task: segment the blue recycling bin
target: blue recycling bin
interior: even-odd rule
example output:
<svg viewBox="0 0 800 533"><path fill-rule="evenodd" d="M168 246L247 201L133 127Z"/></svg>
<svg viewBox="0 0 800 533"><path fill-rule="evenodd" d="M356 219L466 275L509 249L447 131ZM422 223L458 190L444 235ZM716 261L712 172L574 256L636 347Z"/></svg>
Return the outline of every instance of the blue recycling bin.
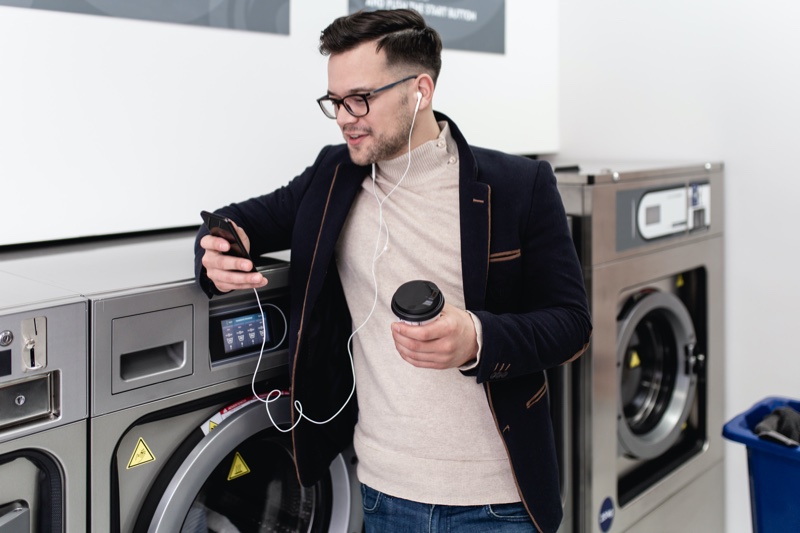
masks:
<svg viewBox="0 0 800 533"><path fill-rule="evenodd" d="M786 446L759 438L755 433L755 426L777 408L788 406L800 412L800 401L777 397L768 397L752 406L749 410L731 419L723 428L723 435L726 439L745 444L747 451L753 529L754 533L784 533L792 531L800 531L800 448Z"/></svg>

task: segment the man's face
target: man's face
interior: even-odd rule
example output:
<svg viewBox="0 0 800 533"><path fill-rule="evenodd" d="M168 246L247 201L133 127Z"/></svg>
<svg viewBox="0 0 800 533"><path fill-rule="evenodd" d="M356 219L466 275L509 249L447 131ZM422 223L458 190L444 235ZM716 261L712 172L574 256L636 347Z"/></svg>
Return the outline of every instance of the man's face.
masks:
<svg viewBox="0 0 800 533"><path fill-rule="evenodd" d="M369 98L369 113L362 117L354 117L341 105L336 119L348 147L352 161L360 165L366 165L397 157L407 150L414 108L409 103L409 92L414 90L413 80L374 95ZM368 42L350 51L330 56L328 66L328 96L340 98L357 93L366 93L399 80L408 74L386 68L385 55L383 51L375 53L375 42Z"/></svg>

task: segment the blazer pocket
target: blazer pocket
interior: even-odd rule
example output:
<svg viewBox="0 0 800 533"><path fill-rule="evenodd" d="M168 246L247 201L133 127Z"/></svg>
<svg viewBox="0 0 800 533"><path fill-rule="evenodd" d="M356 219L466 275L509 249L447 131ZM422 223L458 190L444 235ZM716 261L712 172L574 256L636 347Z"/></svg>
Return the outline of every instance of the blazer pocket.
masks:
<svg viewBox="0 0 800 533"><path fill-rule="evenodd" d="M529 409L536 404L543 398L546 396L547 392L547 381L531 396L526 403L526 408Z"/></svg>
<svg viewBox="0 0 800 533"><path fill-rule="evenodd" d="M510 250L490 253L486 294L486 308L496 312L509 311L517 309L520 296L520 289L523 274L521 249Z"/></svg>
<svg viewBox="0 0 800 533"><path fill-rule="evenodd" d="M521 249L512 250L492 253L491 253L489 257L489 262L491 263L502 262L517 259L521 257Z"/></svg>

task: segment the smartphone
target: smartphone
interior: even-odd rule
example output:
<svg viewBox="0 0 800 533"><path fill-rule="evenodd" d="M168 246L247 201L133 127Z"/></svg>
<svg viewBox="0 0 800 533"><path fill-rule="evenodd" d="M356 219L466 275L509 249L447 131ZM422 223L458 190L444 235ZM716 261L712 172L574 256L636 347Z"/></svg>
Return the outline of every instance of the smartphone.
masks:
<svg viewBox="0 0 800 533"><path fill-rule="evenodd" d="M201 216L210 233L215 236L223 238L230 243L230 249L227 255L233 255L251 260L247 251L230 219L220 215L206 211L202 211Z"/></svg>

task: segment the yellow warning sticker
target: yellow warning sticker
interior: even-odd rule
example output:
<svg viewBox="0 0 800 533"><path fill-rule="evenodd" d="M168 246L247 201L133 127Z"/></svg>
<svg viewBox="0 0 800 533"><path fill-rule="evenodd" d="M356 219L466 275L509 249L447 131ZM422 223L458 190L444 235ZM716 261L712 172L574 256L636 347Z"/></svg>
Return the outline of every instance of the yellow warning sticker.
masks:
<svg viewBox="0 0 800 533"><path fill-rule="evenodd" d="M140 437L136 445L126 469L130 469L156 460L154 455L143 439Z"/></svg>
<svg viewBox="0 0 800 533"><path fill-rule="evenodd" d="M229 473L227 480L229 481L245 475L250 473L250 469L245 462L239 452L236 452Z"/></svg>
<svg viewBox="0 0 800 533"><path fill-rule="evenodd" d="M216 428L218 424L211 420L209 420L208 428L209 430L210 431Z"/></svg>
<svg viewBox="0 0 800 533"><path fill-rule="evenodd" d="M637 351L633 351L630 358L629 367L631 369L637 368L641 365L641 361Z"/></svg>
<svg viewBox="0 0 800 533"><path fill-rule="evenodd" d="M683 277L682 274L680 276L679 274L676 280L676 288L680 288L684 286L685 282Z"/></svg>

